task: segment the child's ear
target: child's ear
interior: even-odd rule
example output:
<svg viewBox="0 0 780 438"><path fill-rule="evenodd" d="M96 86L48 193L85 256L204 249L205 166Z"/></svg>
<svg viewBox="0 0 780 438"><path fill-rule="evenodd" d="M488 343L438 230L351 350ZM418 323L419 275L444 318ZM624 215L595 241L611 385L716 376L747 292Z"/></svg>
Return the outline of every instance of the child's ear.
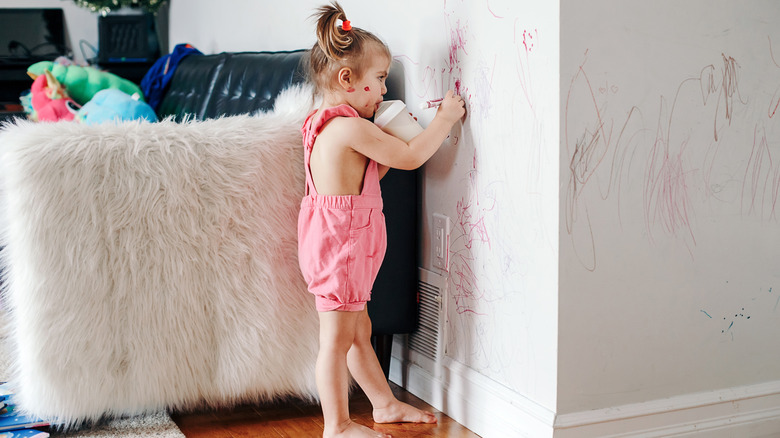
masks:
<svg viewBox="0 0 780 438"><path fill-rule="evenodd" d="M354 91L354 87L353 85L354 79L352 70L348 67L344 67L339 70L338 75L338 82L341 87L345 90L349 92Z"/></svg>

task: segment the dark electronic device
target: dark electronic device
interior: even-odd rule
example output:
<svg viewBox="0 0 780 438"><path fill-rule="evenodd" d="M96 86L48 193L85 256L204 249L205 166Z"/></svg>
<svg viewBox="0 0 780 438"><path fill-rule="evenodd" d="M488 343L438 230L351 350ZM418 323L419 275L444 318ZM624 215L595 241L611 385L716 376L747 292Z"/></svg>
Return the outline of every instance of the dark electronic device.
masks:
<svg viewBox="0 0 780 438"><path fill-rule="evenodd" d="M130 62L140 63L153 61L159 57L159 46L156 34L154 15L150 13L141 13L137 14L100 16L98 24L99 38L99 48L98 63L107 63Z"/></svg>
<svg viewBox="0 0 780 438"><path fill-rule="evenodd" d="M42 60L53 60L60 56L69 54L65 38L64 14L62 8L0 8L0 63L25 63L30 64Z"/></svg>

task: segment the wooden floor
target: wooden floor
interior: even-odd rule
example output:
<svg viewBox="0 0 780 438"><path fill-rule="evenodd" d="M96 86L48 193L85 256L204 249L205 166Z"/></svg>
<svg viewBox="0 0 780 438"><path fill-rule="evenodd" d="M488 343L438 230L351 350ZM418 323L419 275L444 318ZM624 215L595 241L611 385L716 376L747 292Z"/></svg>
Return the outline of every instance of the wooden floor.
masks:
<svg viewBox="0 0 780 438"><path fill-rule="evenodd" d="M246 405L227 410L206 410L189 413L172 413L171 417L187 438L236 438L243 437L293 438L322 437L322 417L319 405L306 404L301 402L284 402L265 405ZM414 406L434 412L439 420L437 425L404 424L375 424L372 419L372 409L369 401L359 389L350 398L350 414L354 421L398 438L404 437L425 438L433 437L466 438L480 438L477 435L398 386L392 383L391 387L397 398Z"/></svg>

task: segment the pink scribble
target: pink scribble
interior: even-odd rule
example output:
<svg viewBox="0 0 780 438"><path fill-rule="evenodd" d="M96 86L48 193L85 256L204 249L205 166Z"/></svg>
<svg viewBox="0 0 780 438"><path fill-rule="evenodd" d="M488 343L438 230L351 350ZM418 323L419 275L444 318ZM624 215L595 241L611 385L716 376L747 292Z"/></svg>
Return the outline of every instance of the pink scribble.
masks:
<svg viewBox="0 0 780 438"><path fill-rule="evenodd" d="M424 66L422 69L422 77L419 82L415 81L409 81L408 83L413 90L412 93L421 99L426 99L439 98L443 95L441 90L446 90L444 76L444 70L433 66ZM419 66L419 62L414 60L407 55L398 55L393 58L402 63L408 63L412 65Z"/></svg>
<svg viewBox="0 0 780 438"><path fill-rule="evenodd" d="M535 112L534 105L530 91L533 87L529 66L531 53L534 49L535 41L538 37L538 31L535 29L531 31L524 29L522 32L522 41L518 41L518 36L517 19L515 19L514 42L516 47L522 46L522 50L518 48L517 58L517 71L520 82L518 83L522 89L527 102L530 108Z"/></svg>
<svg viewBox="0 0 780 438"><path fill-rule="evenodd" d="M722 114L730 126L735 108L735 104L739 103L743 105L748 103L743 99L739 90L738 70L739 66L735 59L722 53L721 55L723 66L719 72L713 63L706 66L701 70L699 78L694 78L686 79L683 84L689 81L698 81L701 92L702 103L705 107L710 104L710 98L716 95L714 128L713 128L715 141L718 141L721 128L719 124L719 119ZM718 73L721 75L718 79Z"/></svg>
<svg viewBox="0 0 780 438"><path fill-rule="evenodd" d="M739 63L732 57L721 52L720 64L705 65L697 75L682 79L671 100L661 95L655 137L647 144L639 144L630 152L624 147L634 143L633 137L646 130L639 107L631 107L621 130L616 132L616 120L606 115L610 96L620 94L620 87L608 80L592 83L585 70L585 61L573 77L564 108L564 142L570 157L571 176L567 189L564 211L567 228L583 266L592 271L596 265L596 248L588 208L581 196L589 186L596 185L602 199L606 200L613 189L621 193L619 186L623 180L621 168L627 153L634 158L639 151L646 151L642 202L648 240L653 242L659 229L669 236L683 241L692 257L697 240L694 230L695 204L691 201L697 179L701 178L708 190L714 190L719 186L710 182L722 134L726 132L740 109L749 102L741 94L739 84ZM758 133L746 171L743 189L743 213L754 214L760 207L762 216L774 218L780 185L780 169ZM700 112L711 115L712 136L704 140L694 137L696 133L684 125L694 112ZM701 166L697 163L695 153L708 143L710 147ZM768 116L773 117L775 104L780 105L773 97ZM575 232L582 235L575 239ZM610 168L609 172L598 170Z"/></svg>
<svg viewBox="0 0 780 438"><path fill-rule="evenodd" d="M649 240L653 241L653 226L659 223L667 234L683 238L692 258L692 248L696 243L692 222L693 210L689 193L689 175L700 170L687 167L684 157L690 138L690 132L685 133L682 138L676 138L671 133L677 130L678 123L675 109L685 90L690 90L690 85L697 85L701 93L702 103L706 108L710 96L719 92L716 105L715 130L714 136L717 143L718 125L717 113L724 94L720 86L729 83L729 88L736 91L736 84L725 78L719 83L712 73L716 70L711 65L703 68L700 76L683 80L678 87L670 106L667 111L667 99L661 95L659 114L655 140L650 146L644 181L644 191L643 198L646 224ZM732 99L726 94L727 120L731 118ZM723 61L731 66L733 59L723 55Z"/></svg>
<svg viewBox="0 0 780 438"><path fill-rule="evenodd" d="M447 83L452 84L456 94L463 95L467 93L466 89L462 85L462 70L460 64L461 54L468 55L466 47L467 41L466 37L467 31L466 27L461 25L460 20L456 20L455 27L450 29L450 36L449 57L446 66L445 73L449 75L450 79Z"/></svg>
<svg viewBox="0 0 780 438"><path fill-rule="evenodd" d="M773 118L777 111L780 106L780 86L775 92L773 95L769 105L768 114L769 118Z"/></svg>
<svg viewBox="0 0 780 438"><path fill-rule="evenodd" d="M490 249L491 241L485 222L487 214L495 209L495 198L488 206L481 204L478 184L477 155L476 150L473 156L472 167L468 175L469 186L464 196L457 202L453 238L453 246L461 246L464 248L451 252L451 265L452 297L455 302L455 311L460 314L467 313L482 314L475 310L475 303L485 298L486 294L479 284L477 276L473 269L473 265L478 262L474 247L475 243L484 244Z"/></svg>
<svg viewBox="0 0 780 438"><path fill-rule="evenodd" d="M564 213L567 232L572 238L575 252L583 267L591 271L595 270L597 265L597 254L594 235L587 206L580 198L587 187L595 185L595 189L602 200L609 198L613 190L617 191L618 214L620 214L620 191L626 172L623 167L631 154L630 150L644 130L641 113L637 107L631 107L621 125L616 123L616 119L605 116L607 100L598 101L597 94L585 68L589 51L585 51L585 58L572 78L564 108L564 142L570 155L569 168L570 174L565 196ZM616 94L618 87L612 88Z"/></svg>
<svg viewBox="0 0 780 438"><path fill-rule="evenodd" d="M487 9L493 17L501 19L505 17L501 16L500 16L495 13L490 6L489 1L486 0L486 3Z"/></svg>
<svg viewBox="0 0 780 438"><path fill-rule="evenodd" d="M454 28L450 29L450 38L449 59L448 66L452 69L459 68L459 58L460 60L459 52L463 50L463 53L468 54L466 50L466 28L461 26L460 20L457 20Z"/></svg>
<svg viewBox="0 0 780 438"><path fill-rule="evenodd" d="M471 97L469 90L462 82L463 71L460 65L463 55L468 55L467 47L467 38L468 28L457 19L454 26L449 26L448 31L450 38L450 42L447 56L444 60L444 68L430 65L422 67L423 76L421 80L422 86L418 88L415 82L410 83L414 89L414 94L421 98L441 98L450 88L458 95ZM393 58L403 63L409 63L416 66L421 64L407 55L398 55Z"/></svg>
<svg viewBox="0 0 780 438"><path fill-rule="evenodd" d="M741 209L744 214L759 214L763 219L765 206L768 204L769 211L766 215L768 219L777 219L776 210L780 188L780 163L775 163L770 151L765 128L761 127L760 133L757 125L754 131L753 147L745 171L745 175L743 179ZM760 206L761 211L757 212Z"/></svg>
<svg viewBox="0 0 780 438"><path fill-rule="evenodd" d="M670 151L668 137L663 134L659 125L659 132L651 149L645 181L645 190L644 199L647 218L648 235L652 238L652 231L651 224L660 223L669 234L676 235L681 230L685 230L692 240L694 246L696 242L691 225L690 217L691 211L685 167L683 163L683 156L687 142L680 145L679 149L674 152Z"/></svg>
<svg viewBox="0 0 780 438"><path fill-rule="evenodd" d="M678 87L667 114L666 107L666 100L662 95L656 139L651 148L645 180L644 204L649 237L652 241L652 224L660 223L668 234L680 237L679 232L684 232L690 239L690 243L685 242L692 256L691 245L695 246L696 242L691 221L693 212L688 191L687 175L699 169L686 169L684 156L691 134L686 132L683 138L673 139L672 132L679 129L675 109L681 97L690 93L690 85L697 86L701 94L701 102L704 108L708 107L712 104L711 97L715 98L715 112L713 124L713 136L716 146L720 139L720 133L725 127L720 125L721 119L725 119L730 126L737 104L747 105L747 101L742 99L739 89L738 73L739 65L734 58L722 53L721 58L723 65L719 72L713 64L703 67L699 76L683 80ZM709 181L711 175L705 174L702 179Z"/></svg>
<svg viewBox="0 0 780 438"><path fill-rule="evenodd" d="M780 86L775 89L775 90L770 102L768 110L768 114L769 118L773 118L777 111L780 106ZM776 60L773 52L772 45L771 37L768 37L769 45L769 51L770 57L775 66L780 70L780 65Z"/></svg>
<svg viewBox="0 0 780 438"><path fill-rule="evenodd" d="M522 43L524 47L526 52L529 53L534 49L535 40L538 36L538 30L534 29L533 31L523 30L523 39Z"/></svg>
<svg viewBox="0 0 780 438"><path fill-rule="evenodd" d="M748 102L743 100L740 94L738 82L738 74L739 65L733 57L722 54L723 67L722 72L722 78L718 103L716 107L716 116L714 133L716 142L718 139L718 126L717 117L720 113L722 101L724 108L724 116L730 126L732 120L735 103L740 103L744 105ZM734 101L736 96L737 102Z"/></svg>

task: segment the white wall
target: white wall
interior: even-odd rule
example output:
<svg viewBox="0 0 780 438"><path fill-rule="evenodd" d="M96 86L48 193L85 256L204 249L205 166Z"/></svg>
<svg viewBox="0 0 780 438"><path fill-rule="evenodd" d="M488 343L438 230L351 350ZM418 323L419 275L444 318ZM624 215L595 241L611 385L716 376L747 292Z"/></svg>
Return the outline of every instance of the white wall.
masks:
<svg viewBox="0 0 780 438"><path fill-rule="evenodd" d="M0 0L0 8L60 8L64 10L67 39L67 43L69 47L73 52L75 61L82 62L86 59L96 56L90 45L97 50L98 44L98 14L92 12L85 8L78 7L73 1L55 0ZM89 44L89 45L82 45L81 40Z"/></svg>
<svg viewBox="0 0 780 438"><path fill-rule="evenodd" d="M726 0L660 1L566 1L561 1L561 217L558 414L564 414L647 403L668 399L667 406L681 407L684 395L703 394L697 403L717 403L738 393L750 397L776 393L780 377L780 228L778 224L780 132L776 114L780 83L780 9L774 1L735 2Z"/></svg>

